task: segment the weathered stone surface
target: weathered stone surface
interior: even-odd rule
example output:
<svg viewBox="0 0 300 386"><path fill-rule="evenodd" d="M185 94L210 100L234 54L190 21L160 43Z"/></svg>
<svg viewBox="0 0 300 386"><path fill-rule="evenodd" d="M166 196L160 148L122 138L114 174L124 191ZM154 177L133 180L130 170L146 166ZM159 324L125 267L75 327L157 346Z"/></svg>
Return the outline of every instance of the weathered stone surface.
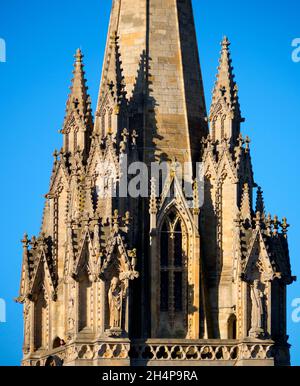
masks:
<svg viewBox="0 0 300 386"><path fill-rule="evenodd" d="M288 221L266 215L262 191L258 189L255 211L252 199L256 188L252 168L249 138L241 135L242 118L227 38L223 38L219 70L209 116L210 130L209 135L192 10L190 0L114 0L111 17L98 103L94 123L83 68L83 55L79 49L75 56L74 75L63 128L63 147L60 153L55 151L53 168L39 238L23 236L23 263L19 301L24 304L24 365L192 365L289 365L289 347L286 334L286 286L292 283L287 237ZM148 178L150 198L121 197L112 193L119 190L123 176L121 167L126 154L129 163L143 160L149 168L151 161L168 161L170 177L163 182ZM197 181L195 163L202 161L205 180ZM178 162L192 162L181 182ZM203 206L198 200L203 192Z"/></svg>

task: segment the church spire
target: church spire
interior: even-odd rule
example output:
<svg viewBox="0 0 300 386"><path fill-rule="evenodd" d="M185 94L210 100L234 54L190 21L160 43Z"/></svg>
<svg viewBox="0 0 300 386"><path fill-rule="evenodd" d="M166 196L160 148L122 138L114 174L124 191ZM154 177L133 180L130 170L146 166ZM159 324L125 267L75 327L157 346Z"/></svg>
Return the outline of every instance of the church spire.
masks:
<svg viewBox="0 0 300 386"><path fill-rule="evenodd" d="M209 119L212 126L212 135L214 140L222 141L224 138L228 138L233 145L235 143L240 133L240 123L244 121L241 115L238 93L238 87L234 79L233 69L229 46L230 48L230 43L227 37L224 37L221 44L221 53L219 63L217 78L213 92L212 102Z"/></svg>
<svg viewBox="0 0 300 386"><path fill-rule="evenodd" d="M93 120L91 106L91 99L88 93L88 88L86 84L85 74L83 60L83 55L80 49L77 49L75 56L72 84L70 88L71 91L69 95L66 107L66 114L63 127L62 134L64 134L64 151L70 153L75 153L78 149L87 155L93 126Z"/></svg>
<svg viewBox="0 0 300 386"><path fill-rule="evenodd" d="M199 160L201 148L201 139L208 134L204 93L191 0L173 1L166 6L165 2L158 0L129 0L127 1L114 1L113 4L106 49L96 116L95 131L105 137L109 129L118 134L125 128L130 132L136 129L139 136L137 145L140 156L148 164L155 160L170 160L175 158L182 163ZM117 105L115 99L120 96ZM123 99L123 105L118 106Z"/></svg>

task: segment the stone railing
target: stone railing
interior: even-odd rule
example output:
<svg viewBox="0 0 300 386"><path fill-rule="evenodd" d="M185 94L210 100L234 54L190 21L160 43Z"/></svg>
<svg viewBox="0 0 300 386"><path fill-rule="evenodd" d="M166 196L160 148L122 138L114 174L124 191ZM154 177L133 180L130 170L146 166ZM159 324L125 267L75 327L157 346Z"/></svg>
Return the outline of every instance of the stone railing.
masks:
<svg viewBox="0 0 300 386"><path fill-rule="evenodd" d="M255 362L259 362L263 361L267 364L274 364L274 360L277 350L272 341L243 342L239 341L215 340L199 340L195 341L175 340L159 340L155 340L137 341L131 342L124 340L109 340L92 344L86 344L77 342L71 343L65 346L40 355L36 353L23 361L24 365L39 365L43 366L49 363L49 358L55 358L51 365L61 363L65 365L72 364L113 365L119 363L126 365L193 365L224 364L233 365L246 363L250 361Z"/></svg>
<svg viewBox="0 0 300 386"><path fill-rule="evenodd" d="M168 342L164 343L156 341L152 342L151 341L144 343L136 343L131 346L130 355L130 359L138 361L175 361L235 361L245 359L267 359L272 357L272 350L273 344L272 342L261 344L250 344L233 342L223 343L220 341L214 343L205 341L201 342L187 342L189 343Z"/></svg>

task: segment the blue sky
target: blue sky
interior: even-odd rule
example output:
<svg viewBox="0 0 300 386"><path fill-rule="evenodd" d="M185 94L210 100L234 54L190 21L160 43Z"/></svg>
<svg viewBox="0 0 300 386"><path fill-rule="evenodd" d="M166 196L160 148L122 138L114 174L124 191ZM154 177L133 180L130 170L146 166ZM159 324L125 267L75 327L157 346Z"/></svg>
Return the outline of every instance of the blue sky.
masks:
<svg viewBox="0 0 300 386"><path fill-rule="evenodd" d="M7 63L0 63L0 96L1 158L2 162L0 199L2 220L0 225L2 238L0 281L0 298L7 302L7 323L0 323L0 365L19 365L21 357L22 337L22 307L12 301L18 294L22 250L20 242L25 230L31 235L39 232L43 203L43 195L47 193L54 149L61 147L61 136L58 132L61 127L72 73L73 55L77 47L81 47L85 53L86 73L94 108L98 90L110 8L110 0L11 0L7 2L1 1L0 24L0 39L5 39L7 50ZM268 0L253 0L249 1L227 0L204 1L193 0L202 69L208 106L211 99L211 92L215 78L221 39L226 33L232 43L232 54L236 77L239 87L242 112L246 119L242 130L252 138L252 155L256 180L263 188L268 211L281 217L286 216L292 226L289 233L291 258L294 275L300 276L300 260L298 254L300 243L298 223L300 213L299 194L300 187L298 166L300 135L299 115L300 95L300 64L292 61L292 40L300 37L299 17L300 5L299 0L287 0L283 2ZM291 285L288 292L287 315L293 363L300 365L300 323L292 323L292 299L300 298L300 282Z"/></svg>

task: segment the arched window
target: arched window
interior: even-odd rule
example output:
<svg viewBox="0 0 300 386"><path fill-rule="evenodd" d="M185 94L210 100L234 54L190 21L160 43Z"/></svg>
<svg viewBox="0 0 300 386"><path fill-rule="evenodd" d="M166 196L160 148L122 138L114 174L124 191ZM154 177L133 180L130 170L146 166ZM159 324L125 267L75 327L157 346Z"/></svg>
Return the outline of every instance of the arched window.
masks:
<svg viewBox="0 0 300 386"><path fill-rule="evenodd" d="M183 238L181 221L176 212L172 211L167 217L161 229L160 242L160 308L161 312L182 312L184 307L184 266L183 243Z"/></svg>
<svg viewBox="0 0 300 386"><path fill-rule="evenodd" d="M235 315L233 314L229 317L228 322L228 339L237 339L237 320Z"/></svg>
<svg viewBox="0 0 300 386"><path fill-rule="evenodd" d="M80 331L91 328L91 288L92 286L87 273L86 270L82 275L79 281L79 324L78 326Z"/></svg>

